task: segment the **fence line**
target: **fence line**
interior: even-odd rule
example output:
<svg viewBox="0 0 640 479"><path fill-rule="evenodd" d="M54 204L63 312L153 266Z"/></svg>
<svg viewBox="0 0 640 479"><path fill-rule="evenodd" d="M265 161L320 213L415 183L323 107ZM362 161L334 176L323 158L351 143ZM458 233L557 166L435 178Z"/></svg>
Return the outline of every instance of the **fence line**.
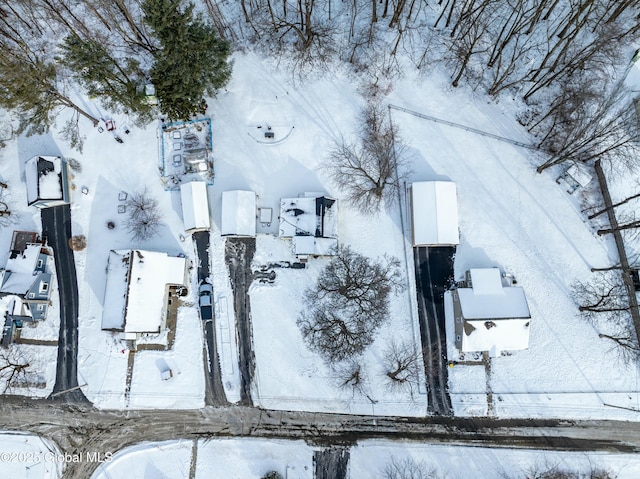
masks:
<svg viewBox="0 0 640 479"><path fill-rule="evenodd" d="M508 143L521 147L529 149L538 150L537 146L514 140L494 134L468 126L442 119L421 113L402 107L392 104L388 104L389 108L404 112L423 119L446 125L451 127L460 129Z"/></svg>

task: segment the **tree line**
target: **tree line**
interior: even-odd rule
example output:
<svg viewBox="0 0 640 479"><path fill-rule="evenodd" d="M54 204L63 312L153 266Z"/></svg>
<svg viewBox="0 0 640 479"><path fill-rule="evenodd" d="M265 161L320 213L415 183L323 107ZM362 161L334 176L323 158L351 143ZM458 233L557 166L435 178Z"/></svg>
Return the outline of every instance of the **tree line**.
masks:
<svg viewBox="0 0 640 479"><path fill-rule="evenodd" d="M229 80L232 65L227 61L231 45L219 36L216 29L202 13L196 12L194 4L173 0L78 0L22 0L16 1L0 0L0 106L14 111L19 117L17 132L42 133L51 127L61 107L71 108L75 114L61 130L73 145L81 147L78 125L79 118L84 117L95 125L99 122L79 101L74 91L79 84L87 96L98 99L108 110L126 112L138 123L148 123L156 112L145 94L145 84L154 84L161 111L172 119L187 119L202 110L203 96L212 94Z"/></svg>

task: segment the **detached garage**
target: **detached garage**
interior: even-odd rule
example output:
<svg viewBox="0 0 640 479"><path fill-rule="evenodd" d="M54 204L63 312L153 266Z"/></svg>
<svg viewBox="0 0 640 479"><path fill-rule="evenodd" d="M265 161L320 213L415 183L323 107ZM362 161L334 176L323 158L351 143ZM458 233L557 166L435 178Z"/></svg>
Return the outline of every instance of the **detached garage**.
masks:
<svg viewBox="0 0 640 479"><path fill-rule="evenodd" d="M455 245L459 244L457 198L456 183L447 181L414 182L411 186L412 241L414 246L424 246Z"/></svg>
<svg viewBox="0 0 640 479"><path fill-rule="evenodd" d="M226 191L222 193L221 235L256 237L256 232L257 207L256 205L256 193L252 191L247 191L236 190L232 191Z"/></svg>
<svg viewBox="0 0 640 479"><path fill-rule="evenodd" d="M184 227L186 232L204 231L210 229L210 219L208 203L207 186L205 182L201 181L193 181L195 182L181 183L180 188Z"/></svg>

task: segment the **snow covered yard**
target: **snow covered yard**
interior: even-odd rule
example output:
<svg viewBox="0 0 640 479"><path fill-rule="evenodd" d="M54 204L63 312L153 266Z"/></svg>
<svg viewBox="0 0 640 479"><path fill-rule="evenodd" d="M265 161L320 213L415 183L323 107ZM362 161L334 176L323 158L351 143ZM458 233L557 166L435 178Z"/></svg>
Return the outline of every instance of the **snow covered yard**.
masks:
<svg viewBox="0 0 640 479"><path fill-rule="evenodd" d="M405 242L398 207L394 205L374 217L363 216L346 202L340 202L341 193L331 184L321 166L334 141L354 133L354 119L363 103L355 87L341 74L294 88L289 86L288 79L270 70L268 64L251 54L236 57L233 80L215 103L216 114L213 124L216 165L212 213L215 224L220 224L219 204L222 191L238 188L258 192L258 205L272 208L276 217L281 197L295 197L305 192L322 192L339 199L339 241L360 253L374 258L387 254L401 260L403 273L408 283L414 268L406 263ZM392 299L390 317L361 361L368 379L366 395L337 387L335 375L318 354L308 350L295 322L303 308L302 295L307 287L312 287L320 270L327 264L327 259L311 259L304 270L278 268L274 285L254 282L250 290L253 337L257 365L254 402L260 406L279 409L338 411L368 414L422 415L426 413L425 396L416 390L413 397L407 392L387 392L382 354L390 339L414 341L418 333L411 313L413 293L410 287ZM289 241L277 238L278 222L275 216L272 225L259 227L259 232L267 233L258 236L253 270L280 261L295 261ZM250 131L257 124L290 124L294 132L272 144L261 141ZM224 261L220 251L213 255L213 264Z"/></svg>
<svg viewBox="0 0 640 479"><path fill-rule="evenodd" d="M155 477L161 472L163 479L182 479L189 476L189 470L195 470L195 479L257 479L270 471L276 471L288 479L312 479L314 475L314 448L301 441L241 438L200 440L196 442L183 440L158 443L144 443L119 451L111 461L101 464L91 479L106 479L114 477ZM636 455L595 452L583 453L437 445L402 441L394 442L378 440L361 441L349 449L349 467L347 477L353 479L381 477L385 467L393 461L399 463L410 461L424 465L423 470L433 470L440 477L452 479L500 479L505 473L514 478L525 478L528 471L536 468L540 471L550 467L585 472L598 468L610 471L618 479L635 479L640 473L640 462Z"/></svg>
<svg viewBox="0 0 640 479"><path fill-rule="evenodd" d="M56 479L62 477L63 466L64 462L59 460L59 451L53 443L38 436L7 431L0 433L0 475L4 478Z"/></svg>
<svg viewBox="0 0 640 479"><path fill-rule="evenodd" d="M174 347L169 351L137 351L128 399L126 394L128 355L125 342L116 338L114 334L101 329L102 314L105 307L104 300L106 277L105 272L110 249L140 249L165 252L172 256L183 254L193 262L195 254L191 238L185 235L181 215L179 192L166 192L162 186L157 168L158 152L155 124L144 130L132 128L122 144L118 143L106 132L100 133L95 129L87 130L87 142L82 156L69 150L65 144L59 145L64 155L78 158L81 165L81 171L75 171L72 181L76 188L72 196L72 235L83 234L88 238L87 250L75 253L79 294L79 382L88 398L98 407L114 408L134 407L139 408L160 407L195 408L203 406L204 388L201 323L193 306L196 296L192 286L183 308L179 308ZM126 214L119 213L118 207L123 205L121 193L131 194L145 188L150 196L158 200L163 219L158 235L146 241L133 241L125 225ZM159 367L170 363L175 369L175 378L162 382ZM111 229L106 224L111 221L116 226ZM88 194L80 192L84 186ZM195 274L191 274L190 279L195 281Z"/></svg>
<svg viewBox="0 0 640 479"><path fill-rule="evenodd" d="M592 469L601 468L611 471L616 479L635 479L640 473L640 462L635 454L616 454L592 452L586 453L519 450L504 448L494 448L451 446L402 442L374 441L364 441L350 449L350 478L373 477L380 477L386 465L392 461L401 462L408 460L423 464L423 470L434 470L440 477L452 479L501 479L504 472L515 478L533 477L527 475L527 471L536 467L541 471L556 466L560 469L574 470L586 473Z"/></svg>
<svg viewBox="0 0 640 479"><path fill-rule="evenodd" d="M144 443L124 449L114 456L111 461L101 464L91 479L105 479L117 477L161 477L165 479L183 479L190 476L190 470L194 467L195 479L241 479L258 478L270 471L276 471L288 479L313 479L313 449L302 441L271 440L259 439L212 439L193 442L184 440L158 443Z"/></svg>
<svg viewBox="0 0 640 479"><path fill-rule="evenodd" d="M491 376L488 382L493 393L494 413L499 416L584 418L595 417L637 418L637 413L614 406L638 408L637 372L613 359L609 344L599 339L595 329L580 318L571 296L570 285L578 278L588 276L591 267L607 266L615 254L607 239L596 237L590 227L583 222L574 202L554 180L552 173L536 174L533 166L539 161L530 151L472 133L428 121L394 110L392 115L414 152L414 180L449 179L457 183L461 238L455 260L455 280L461 280L466 270L473 267L498 267L514 276L525 292L532 316L529 349L491 360ZM407 78L397 84L389 98L391 103L520 141L524 138L518 125L504 116L498 107L461 88L453 95L447 95L446 80L436 73L425 79ZM487 407L485 370L482 366L457 364L450 371L450 387L457 414L483 414ZM455 359L450 338L449 357Z"/></svg>
<svg viewBox="0 0 640 479"><path fill-rule="evenodd" d="M91 479L106 479L124 477L160 477L164 479L183 479L189 475L193 441L181 440L179 441L169 441L158 443L144 443L124 449L115 454L110 461L100 464Z"/></svg>

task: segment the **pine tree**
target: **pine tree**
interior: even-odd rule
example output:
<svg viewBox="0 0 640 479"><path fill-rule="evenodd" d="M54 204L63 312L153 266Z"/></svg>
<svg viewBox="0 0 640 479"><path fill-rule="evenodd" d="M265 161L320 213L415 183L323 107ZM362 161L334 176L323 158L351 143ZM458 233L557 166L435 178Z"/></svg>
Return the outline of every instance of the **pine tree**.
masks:
<svg viewBox="0 0 640 479"><path fill-rule="evenodd" d="M100 41L95 39L85 40L74 33L66 37L62 46L64 53L63 63L73 71L91 97L98 97L106 108L114 110L127 110L138 116L140 122L151 120L151 106L145 102L144 92L137 86L144 84L144 74L141 69L138 60L133 58L119 59L113 58Z"/></svg>
<svg viewBox="0 0 640 479"><path fill-rule="evenodd" d="M190 4L181 11L179 0L145 0L142 5L145 21L149 26L160 47L154 52L154 63L150 72L151 81L155 86L161 109L171 118L178 120L187 119L201 111L204 94L212 95L229 80L231 73L231 66L228 60L230 48L228 43L220 39L212 26L204 22L202 17L193 13L194 5Z"/></svg>
<svg viewBox="0 0 640 479"><path fill-rule="evenodd" d="M47 131L53 123L59 107L68 107L97 124L98 120L83 110L70 99L58 88L57 77L57 71L55 65L23 52L0 47L0 106L15 110L18 114L21 121L17 132L25 132L29 135L43 133Z"/></svg>

